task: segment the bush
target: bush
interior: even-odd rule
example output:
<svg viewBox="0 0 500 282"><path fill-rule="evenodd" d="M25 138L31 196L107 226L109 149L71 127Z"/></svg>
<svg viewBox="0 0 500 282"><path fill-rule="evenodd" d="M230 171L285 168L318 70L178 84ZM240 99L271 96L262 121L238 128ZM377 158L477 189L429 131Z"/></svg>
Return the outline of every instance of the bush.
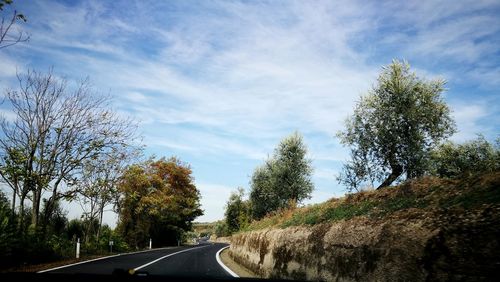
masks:
<svg viewBox="0 0 500 282"><path fill-rule="evenodd" d="M230 235L228 229L228 228L225 221L217 221L215 227L215 233L216 237L223 237L228 236Z"/></svg>
<svg viewBox="0 0 500 282"><path fill-rule="evenodd" d="M488 142L481 134L477 139L461 144L456 144L452 142L447 142L441 145L431 153L430 174L441 177L451 178L468 177L474 174L497 171L500 170L500 139L497 139L495 146Z"/></svg>

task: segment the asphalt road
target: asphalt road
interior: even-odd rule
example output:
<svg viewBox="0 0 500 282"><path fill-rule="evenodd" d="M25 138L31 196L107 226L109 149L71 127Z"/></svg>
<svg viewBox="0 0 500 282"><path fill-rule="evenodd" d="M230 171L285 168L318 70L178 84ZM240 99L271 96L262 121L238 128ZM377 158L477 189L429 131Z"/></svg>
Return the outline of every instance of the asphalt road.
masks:
<svg viewBox="0 0 500 282"><path fill-rule="evenodd" d="M117 269L125 270L134 269L141 272L146 272L150 275L184 276L195 277L226 278L233 277L217 262L216 253L227 245L222 243L207 243L201 242L200 245L175 247L154 250L132 254L125 254L94 261L73 265L52 270L45 272L48 273L111 274Z"/></svg>

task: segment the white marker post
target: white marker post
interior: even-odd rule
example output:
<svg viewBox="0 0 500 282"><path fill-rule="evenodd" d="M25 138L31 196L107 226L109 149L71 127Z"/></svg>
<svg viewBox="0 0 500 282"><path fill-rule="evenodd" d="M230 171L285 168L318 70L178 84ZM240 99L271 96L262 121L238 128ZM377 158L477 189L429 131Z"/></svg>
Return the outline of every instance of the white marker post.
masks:
<svg viewBox="0 0 500 282"><path fill-rule="evenodd" d="M76 258L79 259L80 255L80 238L77 239L76 252Z"/></svg>
<svg viewBox="0 0 500 282"><path fill-rule="evenodd" d="M149 248L151 251L152 247L152 240L150 237L149 244Z"/></svg>
<svg viewBox="0 0 500 282"><path fill-rule="evenodd" d="M110 240L109 243L110 249L110 253L112 253L113 245L114 244L113 240Z"/></svg>

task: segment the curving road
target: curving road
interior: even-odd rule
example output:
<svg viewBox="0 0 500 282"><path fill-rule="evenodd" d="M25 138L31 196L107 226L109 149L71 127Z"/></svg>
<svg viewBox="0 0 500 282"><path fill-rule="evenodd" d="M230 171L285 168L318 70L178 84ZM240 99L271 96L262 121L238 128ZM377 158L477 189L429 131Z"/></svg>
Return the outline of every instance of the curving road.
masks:
<svg viewBox="0 0 500 282"><path fill-rule="evenodd" d="M84 274L111 274L120 270L125 271L133 269L138 273L142 273L152 275L183 276L194 277L229 278L234 277L218 263L216 256L217 252L229 244L200 242L199 245L193 246L171 247L136 253L118 255L97 260L41 271L45 273Z"/></svg>

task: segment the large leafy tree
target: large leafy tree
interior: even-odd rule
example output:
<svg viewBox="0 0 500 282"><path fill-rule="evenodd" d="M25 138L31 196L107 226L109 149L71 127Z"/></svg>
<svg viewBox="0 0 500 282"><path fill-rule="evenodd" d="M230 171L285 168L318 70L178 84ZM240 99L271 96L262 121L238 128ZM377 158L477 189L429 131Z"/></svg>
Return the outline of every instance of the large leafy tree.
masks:
<svg viewBox="0 0 500 282"><path fill-rule="evenodd" d="M411 71L408 63L395 60L389 65L383 68L373 89L356 103L353 115L346 120L346 129L337 134L344 145L350 146L352 159L344 167L338 181L345 184L351 189L356 189L365 182L380 182L379 188L388 186L401 177L412 178L420 176L425 172L430 150L447 137L454 133L455 129L454 122L450 116L450 110L442 98L445 83L442 79L428 80L419 77Z"/></svg>
<svg viewBox="0 0 500 282"><path fill-rule="evenodd" d="M309 198L314 188L311 179L312 171L311 160L307 158L307 148L304 143L301 135L297 133L293 134L283 139L275 150L273 156L262 166L256 168L252 177L251 183L252 189L250 196L254 218L261 218L267 213L299 203L305 199Z"/></svg>
<svg viewBox="0 0 500 282"><path fill-rule="evenodd" d="M150 160L144 163L131 166L125 172L118 186L121 196L119 208L119 215L120 219L118 229L129 245L134 247L145 246L151 237L156 245L163 245L174 244L180 237L182 233L191 229L192 220L204 213L200 208L200 194L193 182L192 171L188 165L175 158L170 159Z"/></svg>

